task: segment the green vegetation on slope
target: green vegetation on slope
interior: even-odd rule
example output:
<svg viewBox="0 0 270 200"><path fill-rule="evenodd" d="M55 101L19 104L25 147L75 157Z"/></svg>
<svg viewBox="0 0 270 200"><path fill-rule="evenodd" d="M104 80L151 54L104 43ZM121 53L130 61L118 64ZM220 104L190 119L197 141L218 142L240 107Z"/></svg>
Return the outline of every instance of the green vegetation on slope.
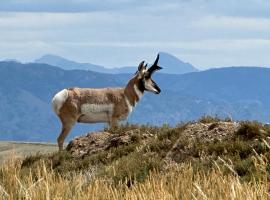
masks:
<svg viewBox="0 0 270 200"><path fill-rule="evenodd" d="M25 196L25 192L17 191L21 184L31 188L32 197L36 197L41 189L47 187L48 193L40 192L40 198L45 200L45 197L56 198L60 194L55 190L58 188L65 191L61 199L78 199L89 198L91 195L101 199L107 199L111 195L111 199L120 199L124 197L131 199L153 199L159 197L165 199L189 199L193 196L197 198L214 198L225 199L229 198L244 199L249 195L256 199L267 199L269 195L270 165L270 147L268 143L270 134L270 126L255 122L242 122L238 123L220 120L215 118L204 117L195 123L181 124L175 127L164 126L160 127L129 125L120 126L114 129L104 130L114 134L122 134L131 133L132 138L130 143L108 148L89 155L75 156L68 151L58 153L40 154L29 156L20 161L7 162L0 170L0 183L7 195L14 194ZM218 134L214 137L204 136L204 130L198 138L199 133L189 133L199 127L203 127ZM17 180L6 173L13 173L12 169L16 171ZM39 185L40 180L45 182L43 186ZM231 133L231 127L238 127ZM8 164L14 166L7 169ZM11 188L15 183L18 187ZM62 184L61 188L55 184ZM224 129L228 127L229 131Z"/></svg>
<svg viewBox="0 0 270 200"><path fill-rule="evenodd" d="M260 171L255 171L253 159L257 154L263 156L267 161L270 160L270 152L265 141L270 134L270 126L261 124L257 122L241 122L239 129L227 139L219 140L213 137L213 141L206 141L202 138L189 139L189 135L183 134L188 124L182 124L175 127L170 127L166 125L162 127L127 125L116 128L108 131L114 134L123 134L129 131L133 131L133 140L129 145L125 144L92 154L81 157L75 157L69 152L56 153L44 155L36 155L27 157L23 160L22 167L25 171L31 170L34 165L40 162L45 162L48 168L53 170L62 175L91 170L95 169L95 175L99 177L105 177L112 178L115 182L124 181L128 178L135 179L139 181L143 181L151 170L163 171L168 162L185 163L190 163L195 170L208 170L215 167L215 162L221 163L225 161L234 165L237 174L244 179L249 180L260 175ZM212 117L212 121L205 118L199 121L210 124L209 129L214 127L216 123L220 123ZM170 156L172 149L177 141L177 150ZM143 138L142 135L146 132L153 136L149 138ZM229 170L225 165L222 170L227 171ZM270 173L270 164L267 167Z"/></svg>

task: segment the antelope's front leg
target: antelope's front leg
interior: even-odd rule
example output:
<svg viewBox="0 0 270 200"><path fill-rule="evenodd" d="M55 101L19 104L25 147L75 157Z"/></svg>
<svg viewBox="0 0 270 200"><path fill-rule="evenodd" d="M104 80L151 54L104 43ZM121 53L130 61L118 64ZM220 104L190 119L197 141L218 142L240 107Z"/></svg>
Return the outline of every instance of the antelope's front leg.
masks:
<svg viewBox="0 0 270 200"><path fill-rule="evenodd" d="M111 117L108 122L109 128L111 129L116 127L117 125L117 119L112 117Z"/></svg>

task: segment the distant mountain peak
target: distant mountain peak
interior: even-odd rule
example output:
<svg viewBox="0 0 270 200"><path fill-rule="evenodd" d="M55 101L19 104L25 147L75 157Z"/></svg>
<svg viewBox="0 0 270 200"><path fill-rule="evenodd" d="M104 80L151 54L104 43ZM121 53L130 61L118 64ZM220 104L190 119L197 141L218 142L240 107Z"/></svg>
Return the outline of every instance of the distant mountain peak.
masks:
<svg viewBox="0 0 270 200"><path fill-rule="evenodd" d="M52 54L44 54L44 55L40 57L40 59L45 58L51 58L49 57L54 58L61 58L66 59L63 57L58 55Z"/></svg>
<svg viewBox="0 0 270 200"><path fill-rule="evenodd" d="M61 56L56 55L52 54L46 54L42 56L34 61L34 62L38 63L42 62L41 63L44 61L52 60L57 61L69 61L74 62L72 61L67 59Z"/></svg>
<svg viewBox="0 0 270 200"><path fill-rule="evenodd" d="M136 66L132 67L107 68L103 66L93 64L89 63L81 63L67 59L63 57L51 54L46 54L41 57L35 60L34 62L37 63L43 63L51 65L60 67L67 70L77 69L88 70L104 73L118 74L125 73L134 73L136 69ZM163 67L163 70L160 71L160 73L175 74L181 74L198 71L195 67L188 63L182 61L175 56L165 52L159 52L160 56L160 58L159 65Z"/></svg>
<svg viewBox="0 0 270 200"><path fill-rule="evenodd" d="M200 71L197 69L189 63L185 62L182 61L175 56L171 54L164 52L159 52L160 58L159 64L162 68L163 66L163 73L174 74L182 74L186 73Z"/></svg>
<svg viewBox="0 0 270 200"><path fill-rule="evenodd" d="M49 65L61 67L62 69L71 70L78 69L85 70L89 70L98 72L102 72L106 71L105 67L89 63L81 63L67 59L61 56L50 54L46 54L42 56L34 61L36 63L42 63L49 64Z"/></svg>
<svg viewBox="0 0 270 200"><path fill-rule="evenodd" d="M80 64L82 63L78 63L74 61L64 58L64 57L52 54L46 54L42 56L34 61L36 63L43 63L57 66L60 65L67 64L69 65ZM58 66L61 67L63 66Z"/></svg>
<svg viewBox="0 0 270 200"><path fill-rule="evenodd" d="M8 62L21 63L19 60L15 59L6 59L2 61L4 62Z"/></svg>

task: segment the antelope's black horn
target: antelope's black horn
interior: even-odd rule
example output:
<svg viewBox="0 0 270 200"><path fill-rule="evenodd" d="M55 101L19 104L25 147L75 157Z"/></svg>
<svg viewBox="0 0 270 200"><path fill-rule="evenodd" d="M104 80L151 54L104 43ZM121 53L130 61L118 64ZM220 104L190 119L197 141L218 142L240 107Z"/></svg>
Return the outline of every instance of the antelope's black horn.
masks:
<svg viewBox="0 0 270 200"><path fill-rule="evenodd" d="M158 53L156 60L155 60L153 65L157 65L159 60L159 55Z"/></svg>
<svg viewBox="0 0 270 200"><path fill-rule="evenodd" d="M159 60L159 53L155 61L151 67L147 70L150 75L152 75L153 72L159 70L163 68L157 65Z"/></svg>

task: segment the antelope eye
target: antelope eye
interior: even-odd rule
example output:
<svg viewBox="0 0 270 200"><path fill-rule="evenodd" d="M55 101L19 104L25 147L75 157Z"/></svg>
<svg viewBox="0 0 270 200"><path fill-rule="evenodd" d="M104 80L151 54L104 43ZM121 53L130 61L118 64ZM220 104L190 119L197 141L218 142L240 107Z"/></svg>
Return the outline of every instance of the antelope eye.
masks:
<svg viewBox="0 0 270 200"><path fill-rule="evenodd" d="M149 79L150 77L149 73L148 75L147 73L144 77L146 78L144 79Z"/></svg>

